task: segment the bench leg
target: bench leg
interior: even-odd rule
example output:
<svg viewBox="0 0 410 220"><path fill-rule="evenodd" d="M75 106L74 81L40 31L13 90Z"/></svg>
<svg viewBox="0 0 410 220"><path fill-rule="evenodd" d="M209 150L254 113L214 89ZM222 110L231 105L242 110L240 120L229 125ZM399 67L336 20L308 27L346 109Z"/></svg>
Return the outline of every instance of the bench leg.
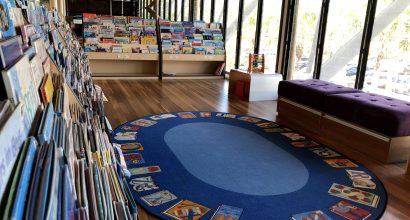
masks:
<svg viewBox="0 0 410 220"><path fill-rule="evenodd" d="M409 158L407 161L407 165L405 174L410 175L410 155Z"/></svg>

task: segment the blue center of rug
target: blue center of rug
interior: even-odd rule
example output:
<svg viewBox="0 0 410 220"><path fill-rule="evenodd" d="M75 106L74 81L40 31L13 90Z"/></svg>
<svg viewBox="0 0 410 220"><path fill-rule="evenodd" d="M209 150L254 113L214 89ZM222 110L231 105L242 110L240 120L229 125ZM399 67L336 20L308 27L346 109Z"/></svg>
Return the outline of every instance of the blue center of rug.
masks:
<svg viewBox="0 0 410 220"><path fill-rule="evenodd" d="M179 125L167 131L164 137L166 143L182 164L193 176L209 184L222 189L238 193L262 196L279 195L293 192L299 190L307 183L309 176L309 172L302 162L281 148L262 136L250 130L234 126L217 123L209 123L199 122Z"/></svg>

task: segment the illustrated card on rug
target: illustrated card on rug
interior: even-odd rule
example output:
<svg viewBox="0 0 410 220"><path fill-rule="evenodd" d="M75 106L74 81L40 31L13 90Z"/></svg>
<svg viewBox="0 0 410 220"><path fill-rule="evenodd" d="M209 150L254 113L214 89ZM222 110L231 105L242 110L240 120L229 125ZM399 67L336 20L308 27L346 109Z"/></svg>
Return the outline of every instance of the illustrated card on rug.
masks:
<svg viewBox="0 0 410 220"><path fill-rule="evenodd" d="M333 183L333 184L329 190L328 193L333 196L339 197L344 199L352 201L369 206L376 208L379 202L380 198L379 196L372 193L346 186L337 183Z"/></svg>
<svg viewBox="0 0 410 220"><path fill-rule="evenodd" d="M356 179L366 179L371 180L372 178L371 176L364 171L359 170L355 170L347 169L346 170L348 176L351 180Z"/></svg>
<svg viewBox="0 0 410 220"><path fill-rule="evenodd" d="M297 142L292 142L291 145L298 148L302 148L315 147L320 146L319 144L313 141L295 141Z"/></svg>
<svg viewBox="0 0 410 220"><path fill-rule="evenodd" d="M180 112L178 113L177 113L179 117L186 119L192 118L196 118L196 115L194 113L190 112Z"/></svg>
<svg viewBox="0 0 410 220"><path fill-rule="evenodd" d="M146 119L140 119L136 120L130 123L137 126L145 127L149 127L154 125L158 123L158 122Z"/></svg>
<svg viewBox="0 0 410 220"><path fill-rule="evenodd" d="M368 219L371 215L372 214L368 211L361 208L355 206L347 202L342 200L336 204L330 207L329 210L347 219L352 220L364 220Z"/></svg>
<svg viewBox="0 0 410 220"><path fill-rule="evenodd" d="M132 131L138 131L140 127L132 125L127 125L120 128L123 130Z"/></svg>
<svg viewBox="0 0 410 220"><path fill-rule="evenodd" d="M341 155L334 151L328 148L324 147L321 147L317 148L312 148L308 149L310 150L321 157L326 158L338 157L341 156Z"/></svg>
<svg viewBox="0 0 410 220"><path fill-rule="evenodd" d="M263 130L266 132L269 133L277 133L290 132L291 130L287 128L268 128Z"/></svg>
<svg viewBox="0 0 410 220"><path fill-rule="evenodd" d="M140 197L144 202L150 206L158 206L176 199L178 198L173 194L167 190L163 190L152 194L151 194L141 197Z"/></svg>
<svg viewBox="0 0 410 220"><path fill-rule="evenodd" d="M145 161L140 153L131 153L127 154L124 154L124 160L129 164L141 164L145 163Z"/></svg>
<svg viewBox="0 0 410 220"><path fill-rule="evenodd" d="M239 117L238 120L240 120L252 123L257 123L261 121L262 120L254 117L246 116L241 116L243 117Z"/></svg>
<svg viewBox="0 0 410 220"><path fill-rule="evenodd" d="M324 160L326 163L335 168L350 168L357 167L359 166L351 161L352 160L346 159L328 159Z"/></svg>
<svg viewBox="0 0 410 220"><path fill-rule="evenodd" d="M244 209L231 206L225 205L220 205L213 215L210 220L223 220L227 219L232 220L239 220L240 217Z"/></svg>
<svg viewBox="0 0 410 220"><path fill-rule="evenodd" d="M331 220L331 218L322 211L321 210L317 210L315 211L311 211L297 214L293 215L292 214L292 219L295 220Z"/></svg>
<svg viewBox="0 0 410 220"><path fill-rule="evenodd" d="M201 112L199 113L200 117L204 117L209 118L213 115L212 114L211 112Z"/></svg>
<svg viewBox="0 0 410 220"><path fill-rule="evenodd" d="M208 212L211 210L207 207L189 200L181 200L181 201L172 206L168 209L162 212L164 214L174 219L181 220L198 220Z"/></svg>
<svg viewBox="0 0 410 220"><path fill-rule="evenodd" d="M134 143L129 143L121 144L121 148L123 152L135 151L136 150L140 151L144 149L141 143L136 142Z"/></svg>
<svg viewBox="0 0 410 220"><path fill-rule="evenodd" d="M279 125L275 123L271 122L263 122L256 124L256 125L262 128L274 128L279 127Z"/></svg>
<svg viewBox="0 0 410 220"><path fill-rule="evenodd" d="M165 114L156 115L149 117L153 120L159 120L173 118L178 117L174 115L169 113L167 113Z"/></svg>
<svg viewBox="0 0 410 220"><path fill-rule="evenodd" d="M217 113L216 116L217 117L233 118L236 118L236 115L235 114L225 113Z"/></svg>
<svg viewBox="0 0 410 220"><path fill-rule="evenodd" d="M356 178L357 179L352 179L352 184L354 187L368 189L376 189L376 185L373 181L368 179L364 179Z"/></svg>
<svg viewBox="0 0 410 220"><path fill-rule="evenodd" d="M161 170L159 166L150 166L146 167L142 167L129 169L130 173L133 175L137 175L153 173L161 172Z"/></svg>
<svg viewBox="0 0 410 220"><path fill-rule="evenodd" d="M133 189L137 192L149 191L150 190L159 189L159 188L155 183L152 177L150 176L145 177L135 178L130 181L130 183L133 187Z"/></svg>
<svg viewBox="0 0 410 220"><path fill-rule="evenodd" d="M302 141L306 139L306 137L294 132L289 132L287 133L281 133L281 135L282 135L293 141Z"/></svg>
<svg viewBox="0 0 410 220"><path fill-rule="evenodd" d="M119 140L125 141L126 140L136 140L137 132L118 132L117 134L116 132L114 139Z"/></svg>

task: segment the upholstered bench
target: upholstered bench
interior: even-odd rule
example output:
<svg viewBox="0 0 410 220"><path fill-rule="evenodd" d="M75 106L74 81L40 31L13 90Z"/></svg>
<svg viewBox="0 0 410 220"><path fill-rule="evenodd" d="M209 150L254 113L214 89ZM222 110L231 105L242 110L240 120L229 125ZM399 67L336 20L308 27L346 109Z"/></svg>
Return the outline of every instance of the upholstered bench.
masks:
<svg viewBox="0 0 410 220"><path fill-rule="evenodd" d="M279 83L278 122L282 123L342 152L348 149L353 149L383 162L396 162L408 160L410 152L410 103L388 97L372 94L322 81L318 80L290 80Z"/></svg>

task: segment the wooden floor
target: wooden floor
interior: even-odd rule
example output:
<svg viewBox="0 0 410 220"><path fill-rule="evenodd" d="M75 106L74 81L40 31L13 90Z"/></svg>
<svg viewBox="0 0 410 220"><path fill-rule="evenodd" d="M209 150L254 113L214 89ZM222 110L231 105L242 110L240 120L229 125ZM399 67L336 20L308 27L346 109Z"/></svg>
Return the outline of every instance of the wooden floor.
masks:
<svg viewBox="0 0 410 220"><path fill-rule="evenodd" d="M96 84L101 86L106 95L109 100L105 105L106 114L114 128L119 125L126 122L143 116L165 112L180 111L215 111L245 114L271 120L275 120L276 108L276 101L251 102L249 103L227 95L228 85L227 81L221 80L183 80L165 80L161 83L156 80L95 80ZM410 175L403 175L405 164L390 164L388 165L380 163L355 152L349 152L348 156L364 165L375 173L383 183L388 193L388 205L385 213L382 219L410 219ZM157 220L140 208L139 213L142 220Z"/></svg>

